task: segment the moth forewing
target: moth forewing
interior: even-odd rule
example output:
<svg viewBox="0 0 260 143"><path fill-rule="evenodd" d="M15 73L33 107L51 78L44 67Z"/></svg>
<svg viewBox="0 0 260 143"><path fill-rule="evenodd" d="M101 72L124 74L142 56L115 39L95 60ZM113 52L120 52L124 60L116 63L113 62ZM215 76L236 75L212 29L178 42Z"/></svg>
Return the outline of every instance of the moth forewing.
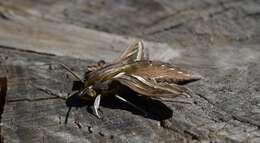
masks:
<svg viewBox="0 0 260 143"><path fill-rule="evenodd" d="M180 94L178 95L182 95L187 97L191 97L193 94L193 93L190 89L183 86L178 85L173 83L159 83L160 86L169 88L170 89L173 91L177 92L178 93Z"/></svg>
<svg viewBox="0 0 260 143"><path fill-rule="evenodd" d="M143 41L139 41L138 44L138 51L137 56L135 60L137 61L141 61L144 60L145 57L143 56L145 55L144 52L144 46Z"/></svg>
<svg viewBox="0 0 260 143"><path fill-rule="evenodd" d="M192 76L194 75L190 73L179 68L169 65L169 64L157 61L139 61L136 65L133 71L133 74L138 75L142 77L149 78L154 80L158 82L166 82L178 84L182 84L198 80L201 78L198 76Z"/></svg>
<svg viewBox="0 0 260 143"><path fill-rule="evenodd" d="M128 87L132 90L138 93L139 94L149 96L155 96L161 94L163 94L161 90L157 90L153 88L153 87L143 83L144 82L142 82L131 76L127 75L123 75L114 79L118 81L123 85L124 85Z"/></svg>
<svg viewBox="0 0 260 143"><path fill-rule="evenodd" d="M136 42L128 47L119 58L113 61L112 64L116 64L125 62L126 63L130 63L132 62L144 60L144 50L143 41L140 41Z"/></svg>
<svg viewBox="0 0 260 143"><path fill-rule="evenodd" d="M181 95L188 96L188 97L190 96L190 92L186 92L188 91L186 88L178 86L171 85L166 83L157 83L152 80L146 79L142 77L135 75L120 74L120 75L114 77L114 79L118 81L122 84L128 87L134 91L142 95L149 96L153 96L170 97L172 98Z"/></svg>
<svg viewBox="0 0 260 143"><path fill-rule="evenodd" d="M85 74L85 85L88 86L94 82L96 80L102 80L110 78L116 74L121 70L124 69L121 67L127 67L127 64L131 64L141 60L144 60L144 49L143 42L141 41L139 41L128 47L119 58L115 60L110 64L105 67L105 61L104 64L95 64L88 67L88 71Z"/></svg>

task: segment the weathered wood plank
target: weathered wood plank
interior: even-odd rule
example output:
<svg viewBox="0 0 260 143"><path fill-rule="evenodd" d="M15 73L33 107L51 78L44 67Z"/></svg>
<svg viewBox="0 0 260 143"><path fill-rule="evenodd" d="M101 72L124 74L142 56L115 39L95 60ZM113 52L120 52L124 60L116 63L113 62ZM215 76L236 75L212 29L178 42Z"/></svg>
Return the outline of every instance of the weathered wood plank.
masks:
<svg viewBox="0 0 260 143"><path fill-rule="evenodd" d="M43 20L36 17L30 17L30 15L24 16L20 13L16 13L15 9L7 9L13 14L8 14L5 9L1 11L9 18L5 19L0 19L0 45L7 47L16 49L33 51L37 52L50 54L62 56L68 56L76 58L85 59L99 60L101 59L109 61L113 60L119 53L129 45L133 38L126 38L122 36L100 32L89 29L78 27L74 25L63 23L59 23L48 21ZM159 60L167 60L173 57L179 55L177 50L175 55L172 48L169 45L165 44L149 42L145 42L145 46L148 47L151 52L151 56ZM168 52L163 53L157 47L165 48L163 49ZM166 54L169 52L170 54Z"/></svg>
<svg viewBox="0 0 260 143"><path fill-rule="evenodd" d="M1 57L8 56L7 60L1 61L1 72L7 73L9 81L9 87L8 94L2 121L3 125L3 135L8 142L14 142L18 140L26 142L32 142L45 140L46 142L83 141L98 142L102 141L113 142L126 142L145 141L158 142L162 140L166 142L179 141L177 142L192 141L213 140L230 141L258 141L259 137L259 109L258 105L259 99L257 96L259 85L259 63L254 62L260 60L260 51L256 48L228 49L214 49L208 50L207 48L195 49L187 49L186 54L191 56L180 57L175 59L175 63L179 65L189 62L194 64L191 68L188 64L183 66L196 71L203 75L206 79L188 86L196 93L191 100L192 104L163 103L173 110L172 117L162 122L162 128L158 119L158 114L144 118L142 114L138 113L122 103L114 99L110 99L106 102L102 104L103 116L103 120L97 120L93 115L89 114L84 106L78 109L73 108L70 114L67 125L64 124L68 108L64 100L58 99L31 101L31 99L51 97L55 94L65 96L71 91L72 81L60 67L56 65L56 62L64 62L74 68L77 72L82 74L86 65L91 62L78 60L66 57L58 57L4 49L1 48ZM145 106L151 101L140 102L142 107L143 106L149 111L149 107L156 107L160 110L163 108L157 104L152 106ZM80 122L80 129L77 122Z"/></svg>
<svg viewBox="0 0 260 143"><path fill-rule="evenodd" d="M241 0L226 0L218 1L214 0L198 1L194 2L193 0L182 1L162 0L144 0L140 1L132 0L131 1L121 0L119 3L118 0L98 0L94 2L84 0L80 1L60 0L62 1L38 0L37 2L22 0L10 0L6 1L1 1L0 5L2 5L10 9L14 9L23 15L37 17L45 20L76 25L80 27L92 29L129 36L139 36L147 40L164 42L185 47L215 47L216 44L220 46L238 42L239 43L255 42L259 41L259 20L260 4L254 0L249 0L245 1Z"/></svg>
<svg viewBox="0 0 260 143"><path fill-rule="evenodd" d="M97 1L93 2L83 1L23 1L12 0L0 2L0 52L0 74L8 77L8 91L1 123L1 134L6 142L203 142L259 142L260 126L259 90L260 86L260 67L259 32L259 4L252 0L246 2L227 0L221 2L212 0L197 2L190 1L176 2L166 0L162 1L136 1L117 3L112 0L108 2ZM65 96L71 92L73 80L56 62L66 63L82 76L87 65L101 59L110 61L120 53L128 44L132 40L123 36L115 35L120 33L126 35L137 35L150 40L167 42L168 44L145 42L145 46L151 50L151 58L168 61L199 73L205 78L201 81L188 85L196 94L190 99L192 104L166 103L160 103L135 97L129 93L130 98L150 112L151 116L145 117L130 107L113 98L104 100L102 104L103 119L98 120L87 111L86 106L79 101L75 102L57 99L56 96ZM77 107L72 109L68 117L67 125L64 124L69 106ZM124 19L118 19L119 12L123 12ZM111 34L93 30L90 28L109 32Z"/></svg>

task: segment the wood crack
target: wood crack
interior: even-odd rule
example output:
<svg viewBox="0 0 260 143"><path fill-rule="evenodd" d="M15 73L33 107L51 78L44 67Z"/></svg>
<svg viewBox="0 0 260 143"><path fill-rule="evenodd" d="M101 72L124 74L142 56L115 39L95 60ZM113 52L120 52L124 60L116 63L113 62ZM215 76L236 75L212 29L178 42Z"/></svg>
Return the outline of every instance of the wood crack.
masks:
<svg viewBox="0 0 260 143"><path fill-rule="evenodd" d="M8 49L22 52L32 53L41 55L52 56L57 56L54 54L41 52L30 50L17 48L15 47L11 47L3 45L0 44L0 49L7 49L8 47Z"/></svg>

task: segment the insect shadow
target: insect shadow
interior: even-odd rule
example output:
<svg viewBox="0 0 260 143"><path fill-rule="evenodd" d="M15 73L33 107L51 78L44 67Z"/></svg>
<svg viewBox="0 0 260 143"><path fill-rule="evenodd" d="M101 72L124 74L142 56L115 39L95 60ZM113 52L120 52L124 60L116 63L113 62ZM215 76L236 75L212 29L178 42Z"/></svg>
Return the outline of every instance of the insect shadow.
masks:
<svg viewBox="0 0 260 143"><path fill-rule="evenodd" d="M142 112L131 106L125 102L120 100L114 96L106 96L102 97L101 106L104 107L112 109L118 109L125 110L137 115L143 116L143 117L155 120L160 121L171 118L173 114L173 111L168 107L160 101L152 99L148 97L142 96L138 96L138 94L127 87L118 83L117 87L118 86L120 86L120 90L117 94L127 100L144 110L144 112ZM93 113L93 112L90 107L93 105L93 101L86 101L81 99L79 95L80 91L83 87L84 86L81 81L73 81L72 91L75 91L73 95L72 95L66 100L66 104L68 108L68 111L66 116L65 123L67 123L67 120L72 107L79 108L87 107L88 111L88 112Z"/></svg>

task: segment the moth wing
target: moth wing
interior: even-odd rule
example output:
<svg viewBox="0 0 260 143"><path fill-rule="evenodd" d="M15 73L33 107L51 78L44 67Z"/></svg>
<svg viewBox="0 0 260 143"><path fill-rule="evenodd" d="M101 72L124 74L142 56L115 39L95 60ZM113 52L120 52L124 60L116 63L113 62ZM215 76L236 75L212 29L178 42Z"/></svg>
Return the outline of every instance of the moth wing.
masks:
<svg viewBox="0 0 260 143"><path fill-rule="evenodd" d="M124 62L129 63L136 61L141 61L145 59L144 54L144 47L142 39L141 41L135 42L128 47L119 58L113 61L112 63L115 64Z"/></svg>
<svg viewBox="0 0 260 143"><path fill-rule="evenodd" d="M143 77L135 75L130 75L121 73L121 74L116 75L114 78L114 80L118 81L122 84L128 87L132 90L142 95L155 97L161 97L174 98L174 97L183 95L189 97L191 96L191 91L186 88L185 87L174 84L160 83L156 83L156 81L143 78Z"/></svg>
<svg viewBox="0 0 260 143"><path fill-rule="evenodd" d="M139 63L131 72L131 74L137 75L142 77L152 79L159 83L163 82L179 84L183 84L198 80L202 78L201 76L190 73L177 67L175 67L169 64L160 62L158 61L142 61L144 62L139 62Z"/></svg>

